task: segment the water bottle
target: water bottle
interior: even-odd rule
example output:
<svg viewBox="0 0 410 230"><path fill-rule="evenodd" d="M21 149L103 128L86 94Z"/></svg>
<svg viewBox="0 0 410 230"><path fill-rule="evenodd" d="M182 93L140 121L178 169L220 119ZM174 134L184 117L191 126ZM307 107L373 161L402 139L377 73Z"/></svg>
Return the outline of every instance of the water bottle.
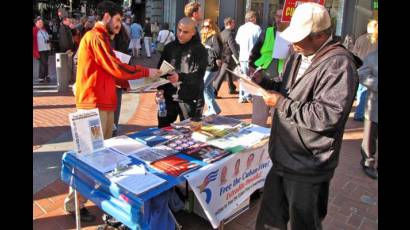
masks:
<svg viewBox="0 0 410 230"><path fill-rule="evenodd" d="M161 117L166 117L167 113L165 99L163 95L164 94L159 94L157 99L158 103L158 116Z"/></svg>

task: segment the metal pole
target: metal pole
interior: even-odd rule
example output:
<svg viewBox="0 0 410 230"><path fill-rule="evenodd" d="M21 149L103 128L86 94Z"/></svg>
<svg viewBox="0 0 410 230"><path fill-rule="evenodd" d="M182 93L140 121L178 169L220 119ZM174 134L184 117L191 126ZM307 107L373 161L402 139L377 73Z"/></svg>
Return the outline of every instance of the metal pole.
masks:
<svg viewBox="0 0 410 230"><path fill-rule="evenodd" d="M70 13L72 14L72 0L70 0ZM73 15L71 15L71 16L72 16Z"/></svg>
<svg viewBox="0 0 410 230"><path fill-rule="evenodd" d="M70 185L74 190L75 205L75 210L76 224L76 228L77 230L81 230L80 213L79 207L79 203L77 191L78 190L74 189L73 183L73 182L75 171L74 166L72 169L72 174L70 182Z"/></svg>

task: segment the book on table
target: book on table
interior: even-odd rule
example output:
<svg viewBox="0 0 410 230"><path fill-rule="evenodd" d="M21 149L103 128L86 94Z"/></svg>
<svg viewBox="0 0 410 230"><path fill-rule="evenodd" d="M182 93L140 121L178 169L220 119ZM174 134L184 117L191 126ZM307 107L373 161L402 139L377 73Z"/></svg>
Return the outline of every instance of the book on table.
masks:
<svg viewBox="0 0 410 230"><path fill-rule="evenodd" d="M204 143L203 144L195 148L187 149L181 152L183 153L207 163L212 163L221 159L229 155L231 153L230 152L220 148Z"/></svg>
<svg viewBox="0 0 410 230"><path fill-rule="evenodd" d="M173 176L177 177L197 169L197 168L202 167L198 164L182 158L176 155L173 155L151 163L151 167L167 174Z"/></svg>
<svg viewBox="0 0 410 230"><path fill-rule="evenodd" d="M130 155L130 156L147 164L150 164L155 161L160 160L168 156L174 155L175 154L179 152L175 150L166 146L160 145L161 146L156 146L144 148Z"/></svg>
<svg viewBox="0 0 410 230"><path fill-rule="evenodd" d="M154 146L163 143L172 139L176 138L182 134L177 130L166 128L160 128L162 129L156 128L149 128L140 131L136 133L130 135L130 137L146 145L150 146Z"/></svg>

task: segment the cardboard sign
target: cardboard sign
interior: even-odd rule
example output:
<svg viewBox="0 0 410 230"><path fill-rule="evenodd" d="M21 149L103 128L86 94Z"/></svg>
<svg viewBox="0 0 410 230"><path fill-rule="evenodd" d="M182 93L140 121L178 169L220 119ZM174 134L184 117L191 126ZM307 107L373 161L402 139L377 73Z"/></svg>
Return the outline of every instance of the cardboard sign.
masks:
<svg viewBox="0 0 410 230"><path fill-rule="evenodd" d="M286 0L283 10L282 15L281 21L284 22L290 22L295 9L300 4L307 2L314 2L324 6L325 0Z"/></svg>

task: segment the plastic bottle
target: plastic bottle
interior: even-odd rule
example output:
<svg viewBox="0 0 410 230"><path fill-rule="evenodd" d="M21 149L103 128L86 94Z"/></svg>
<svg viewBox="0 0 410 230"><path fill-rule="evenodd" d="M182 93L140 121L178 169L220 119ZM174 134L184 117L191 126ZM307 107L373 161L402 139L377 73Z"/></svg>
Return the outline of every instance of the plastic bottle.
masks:
<svg viewBox="0 0 410 230"><path fill-rule="evenodd" d="M161 117L166 117L167 113L165 99L163 95L161 94L159 94L157 99L158 103L158 116Z"/></svg>

